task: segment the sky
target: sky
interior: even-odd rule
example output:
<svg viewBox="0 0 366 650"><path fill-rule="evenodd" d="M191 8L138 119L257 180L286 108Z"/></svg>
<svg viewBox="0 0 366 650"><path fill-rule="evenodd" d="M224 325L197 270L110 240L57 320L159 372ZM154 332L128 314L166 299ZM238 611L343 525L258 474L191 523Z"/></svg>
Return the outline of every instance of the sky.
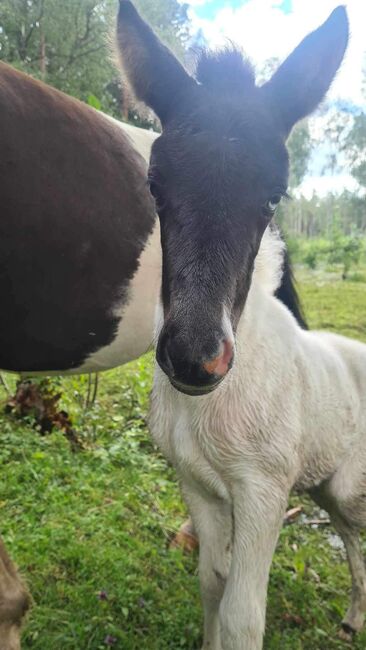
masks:
<svg viewBox="0 0 366 650"><path fill-rule="evenodd" d="M218 47L229 40L241 46L254 64L259 66L268 59L274 57L283 60L302 39L325 20L334 8L340 4L346 5L350 23L351 37L344 62L328 94L328 98L334 101L338 100L366 110L366 96L362 94L362 68L366 63L366 0L271 0L187 0L193 31L201 29L210 47ZM310 172L300 189L307 195L311 195L314 189L323 195L329 190L340 191L345 187L355 189L356 185L345 169L342 174L325 176L321 175L322 160L325 156L325 151L315 151L310 168ZM325 118L315 117L311 120L312 134L318 136L321 132L321 120Z"/></svg>

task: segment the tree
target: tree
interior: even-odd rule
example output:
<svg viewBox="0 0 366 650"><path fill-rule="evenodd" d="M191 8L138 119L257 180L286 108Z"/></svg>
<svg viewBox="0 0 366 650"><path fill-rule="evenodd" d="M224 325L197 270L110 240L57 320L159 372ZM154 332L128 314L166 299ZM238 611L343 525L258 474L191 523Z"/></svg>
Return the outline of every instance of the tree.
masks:
<svg viewBox="0 0 366 650"><path fill-rule="evenodd" d="M112 62L110 36L114 30L116 7L116 0L0 0L0 59L38 78L42 78L55 87L116 115L120 114L122 92L119 72ZM187 7L176 0L136 0L136 4L165 42L181 56L185 39L187 35Z"/></svg>
<svg viewBox="0 0 366 650"><path fill-rule="evenodd" d="M297 125L292 132L287 143L290 160L290 168L289 187L293 189L300 185L307 171L312 149L312 142L309 129L308 121L304 120Z"/></svg>
<svg viewBox="0 0 366 650"><path fill-rule="evenodd" d="M189 23L187 12L188 8L188 4L182 4L176 0L134 0L134 4L146 21L152 26L159 37L181 60L184 57L185 45L189 37L189 33L188 29Z"/></svg>
<svg viewBox="0 0 366 650"><path fill-rule="evenodd" d="M366 188L366 113L362 113L354 117L353 124L350 130L344 138L343 149L350 165L351 173L358 182L363 188Z"/></svg>
<svg viewBox="0 0 366 650"><path fill-rule="evenodd" d="M334 106L330 113L327 126L325 130L325 135L333 149L333 160L330 159L328 167L337 169L339 156L340 152L345 159L349 171L359 184L361 188L366 189L366 113L364 108L356 105L349 101L343 102L338 101ZM366 100L366 54L364 54L363 77L363 94Z"/></svg>

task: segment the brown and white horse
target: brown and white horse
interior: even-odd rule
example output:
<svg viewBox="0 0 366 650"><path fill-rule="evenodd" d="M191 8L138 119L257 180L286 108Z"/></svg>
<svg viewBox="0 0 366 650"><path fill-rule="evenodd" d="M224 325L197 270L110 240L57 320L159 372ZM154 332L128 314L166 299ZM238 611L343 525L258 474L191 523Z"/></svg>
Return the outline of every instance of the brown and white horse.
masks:
<svg viewBox="0 0 366 650"><path fill-rule="evenodd" d="M31 373L71 373L99 371L119 365L138 357L148 349L152 342L154 315L161 284L161 247L154 205L147 186L147 160L156 135L118 122L0 62L0 233L0 290L3 317L0 323L0 369ZM19 647L19 626L30 599L0 541L0 650L14 650Z"/></svg>
<svg viewBox="0 0 366 650"><path fill-rule="evenodd" d="M129 127L126 133L119 123L4 64L0 64L0 201L1 209L0 232L0 292L4 317L0 323L0 368L13 371L42 372L87 372L113 367L142 354L151 342L153 315L159 289L161 264L154 204L150 197L146 181L146 164L127 135L133 133L140 148L147 152L155 134Z"/></svg>

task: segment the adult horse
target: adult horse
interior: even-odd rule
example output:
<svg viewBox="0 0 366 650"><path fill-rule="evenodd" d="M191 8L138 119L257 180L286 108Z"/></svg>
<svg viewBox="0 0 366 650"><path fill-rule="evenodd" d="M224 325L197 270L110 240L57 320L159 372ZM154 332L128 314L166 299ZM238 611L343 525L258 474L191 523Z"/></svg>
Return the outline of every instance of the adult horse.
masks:
<svg viewBox="0 0 366 650"><path fill-rule="evenodd" d="M142 354L151 342L153 314L160 281L160 254L155 223L155 210L146 185L146 164L119 123L75 100L0 63L0 199L1 211L0 234L0 292L4 317L0 323L0 368L13 371L42 372L90 372L115 366ZM155 135L130 128L139 146L147 152Z"/></svg>
<svg viewBox="0 0 366 650"><path fill-rule="evenodd" d="M146 161L156 135L118 122L0 62L0 198L1 212L0 231L0 292L4 317L0 323L0 369L33 373L73 373L98 371L120 365L141 355L151 345L155 310L161 285L161 247L155 207L148 190ZM30 600L4 547L0 541L0 650L13 650L19 646L19 627ZM281 297L302 322L289 266L285 264L285 274L280 290Z"/></svg>
<svg viewBox="0 0 366 650"><path fill-rule="evenodd" d="M154 312L160 287L161 269L161 250L154 205L146 183L146 162L155 134L124 125L49 87L1 63L0 68L0 234L0 290L3 317L0 324L0 369L33 373L73 373L98 371L122 364L141 355L148 349L152 341ZM19 646L19 624L30 600L4 547L0 542L0 650L13 650Z"/></svg>

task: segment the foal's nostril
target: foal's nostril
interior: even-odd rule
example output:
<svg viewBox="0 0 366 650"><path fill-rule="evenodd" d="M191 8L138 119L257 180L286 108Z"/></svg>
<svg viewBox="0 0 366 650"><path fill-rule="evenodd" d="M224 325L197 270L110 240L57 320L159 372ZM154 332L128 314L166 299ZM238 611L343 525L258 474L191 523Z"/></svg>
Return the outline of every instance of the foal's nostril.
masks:
<svg viewBox="0 0 366 650"><path fill-rule="evenodd" d="M170 377L174 377L174 367L171 359L169 353L169 337L166 333L160 340L157 348L156 357L159 364L163 371Z"/></svg>
<svg viewBox="0 0 366 650"><path fill-rule="evenodd" d="M233 344L229 340L224 339L221 344L220 353L213 359L204 363L203 367L206 372L211 375L215 375L221 377L225 376L231 367L233 358Z"/></svg>

